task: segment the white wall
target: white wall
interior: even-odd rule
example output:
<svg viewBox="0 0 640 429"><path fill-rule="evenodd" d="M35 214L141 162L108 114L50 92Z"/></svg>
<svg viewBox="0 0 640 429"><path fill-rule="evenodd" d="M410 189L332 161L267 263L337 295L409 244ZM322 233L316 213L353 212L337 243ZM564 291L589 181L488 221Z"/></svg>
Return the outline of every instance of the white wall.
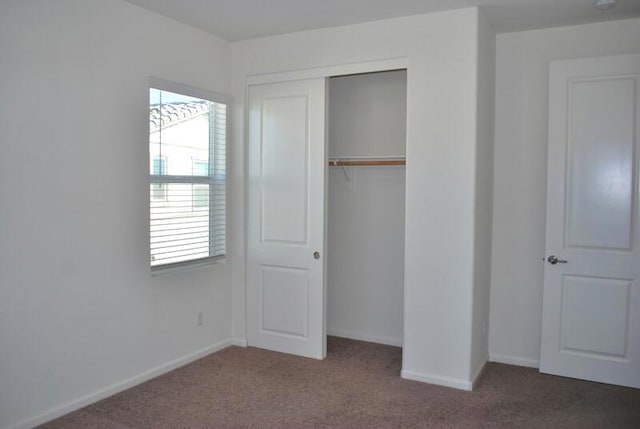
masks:
<svg viewBox="0 0 640 429"><path fill-rule="evenodd" d="M490 339L491 360L537 367L539 356L542 302L544 242L545 231L548 99L548 65L552 60L634 53L640 53L640 19L635 19L498 35L497 39L495 172L494 179L493 259L492 268Z"/></svg>
<svg viewBox="0 0 640 429"><path fill-rule="evenodd" d="M230 265L221 265L151 277L149 265L148 198L148 98L147 79L150 75L228 94L230 51L227 42L120 1L14 1L0 3L0 203L0 428L33 425L113 391L191 357L227 344L231 333ZM196 313L203 311L204 325L197 328Z"/></svg>
<svg viewBox="0 0 640 429"><path fill-rule="evenodd" d="M328 180L327 263L327 334L393 345L402 345L404 270L405 168L401 166L361 167L346 167L351 178L347 179L342 167L330 167ZM405 154L406 130L406 70L345 76L329 79L329 157L354 156L401 156Z"/></svg>
<svg viewBox="0 0 640 429"><path fill-rule="evenodd" d="M470 388L471 320L473 278L476 106L477 8L387 20L370 23L263 38L232 44L232 84L235 101L245 100L245 76L271 72L287 71L402 57L408 58L406 202L405 293L403 376L426 381L466 388ZM244 214L240 206L244 203L243 105L238 101L234 107L234 131L232 200L236 210L232 222L233 258L243 258ZM240 263L234 263L233 326L234 337L243 338L245 329L245 304L244 273Z"/></svg>
<svg viewBox="0 0 640 429"><path fill-rule="evenodd" d="M489 358L488 345L488 328L490 311L490 285L493 194L494 99L495 87L495 33L481 12L480 14L478 32L477 79L477 145L475 171L475 215L474 238L474 276L473 299L472 339L471 376L475 380Z"/></svg>
<svg viewBox="0 0 640 429"><path fill-rule="evenodd" d="M407 77L406 70L395 70L385 72L360 74L334 77L329 80L329 112L328 149L330 157L353 156L404 156L406 152L406 123Z"/></svg>

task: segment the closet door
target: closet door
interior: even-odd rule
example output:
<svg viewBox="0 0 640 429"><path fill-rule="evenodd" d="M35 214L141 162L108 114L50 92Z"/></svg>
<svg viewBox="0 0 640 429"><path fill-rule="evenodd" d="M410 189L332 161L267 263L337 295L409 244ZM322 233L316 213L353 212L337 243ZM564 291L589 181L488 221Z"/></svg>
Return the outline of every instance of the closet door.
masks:
<svg viewBox="0 0 640 429"><path fill-rule="evenodd" d="M323 262L324 258L325 130L325 79L311 79L289 82L249 86L249 119L247 237L247 337L249 345L319 359L325 357Z"/></svg>

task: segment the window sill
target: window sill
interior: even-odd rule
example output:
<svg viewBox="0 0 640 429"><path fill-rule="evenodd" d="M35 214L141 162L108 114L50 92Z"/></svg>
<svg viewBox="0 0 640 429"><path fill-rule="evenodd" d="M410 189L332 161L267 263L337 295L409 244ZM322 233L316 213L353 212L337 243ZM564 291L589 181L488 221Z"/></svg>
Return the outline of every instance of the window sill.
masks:
<svg viewBox="0 0 640 429"><path fill-rule="evenodd" d="M154 277L172 273L188 272L198 270L217 265L226 265L227 261L226 256L217 256L219 257L214 257L190 261L151 267L151 276Z"/></svg>

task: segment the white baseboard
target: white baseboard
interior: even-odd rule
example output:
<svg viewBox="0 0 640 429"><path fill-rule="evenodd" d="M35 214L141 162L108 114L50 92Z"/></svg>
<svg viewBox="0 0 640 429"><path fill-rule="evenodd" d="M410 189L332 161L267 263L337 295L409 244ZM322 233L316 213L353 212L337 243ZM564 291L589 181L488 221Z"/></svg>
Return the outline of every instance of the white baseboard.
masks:
<svg viewBox="0 0 640 429"><path fill-rule="evenodd" d="M489 361L489 356L486 356L483 362L476 371L475 374L472 379L472 391L476 387L478 382L485 370Z"/></svg>
<svg viewBox="0 0 640 429"><path fill-rule="evenodd" d="M236 338L232 340L232 345L246 348L248 346L247 341L248 340L240 338Z"/></svg>
<svg viewBox="0 0 640 429"><path fill-rule="evenodd" d="M386 337L387 336L364 335L356 333L343 330L327 329L327 335L369 342L387 345L402 347L402 338Z"/></svg>
<svg viewBox="0 0 640 429"><path fill-rule="evenodd" d="M534 359L511 356L496 354L490 354L489 359L490 362L493 362L506 364L520 366L535 368L539 368L539 360Z"/></svg>
<svg viewBox="0 0 640 429"><path fill-rule="evenodd" d="M161 375L199 359L210 354L226 348L232 345L232 340L223 340L213 345L196 352L161 365L130 378L114 384L83 397L54 408L38 416L30 418L10 426L5 429L29 429L59 417L83 407L118 393Z"/></svg>
<svg viewBox="0 0 640 429"><path fill-rule="evenodd" d="M471 391L473 387L473 383L470 381L451 378L420 373L405 370L401 370L401 377L406 379L428 383L448 387L469 391Z"/></svg>

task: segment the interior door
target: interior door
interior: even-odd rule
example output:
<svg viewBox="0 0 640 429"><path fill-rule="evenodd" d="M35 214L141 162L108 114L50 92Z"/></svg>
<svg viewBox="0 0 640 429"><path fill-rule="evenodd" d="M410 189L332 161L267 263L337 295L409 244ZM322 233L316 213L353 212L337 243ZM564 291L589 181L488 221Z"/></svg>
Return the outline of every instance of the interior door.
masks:
<svg viewBox="0 0 640 429"><path fill-rule="evenodd" d="M324 206L326 161L325 148L325 79L310 79L297 81L249 86L249 111L247 263L247 339L249 345L319 359L326 356L326 339L324 331Z"/></svg>
<svg viewBox="0 0 640 429"><path fill-rule="evenodd" d="M546 250L544 283L542 336L540 372L640 388L640 253L638 209L638 138L640 131L640 56L634 55L552 62L550 70L550 94Z"/></svg>

